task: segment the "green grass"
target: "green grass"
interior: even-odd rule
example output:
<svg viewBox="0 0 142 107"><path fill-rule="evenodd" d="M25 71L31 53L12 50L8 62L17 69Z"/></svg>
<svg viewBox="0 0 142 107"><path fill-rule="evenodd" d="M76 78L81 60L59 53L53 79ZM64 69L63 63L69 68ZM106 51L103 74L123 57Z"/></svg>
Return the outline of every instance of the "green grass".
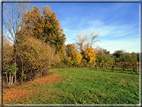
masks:
<svg viewBox="0 0 142 107"><path fill-rule="evenodd" d="M32 83L32 87L35 88L36 94L32 95L33 94L28 94L29 98L23 98L22 102L20 103L24 102L27 104L138 104L139 102L139 75L133 72L122 72L118 70L111 72L111 69L106 69L108 70L104 71L101 69L96 70L93 67L91 71L89 68L63 68L61 69L52 69L53 72L59 74L63 76L63 78L60 82L56 82L52 84L48 84L40 86L34 85ZM12 102L14 105L15 103L14 98Z"/></svg>

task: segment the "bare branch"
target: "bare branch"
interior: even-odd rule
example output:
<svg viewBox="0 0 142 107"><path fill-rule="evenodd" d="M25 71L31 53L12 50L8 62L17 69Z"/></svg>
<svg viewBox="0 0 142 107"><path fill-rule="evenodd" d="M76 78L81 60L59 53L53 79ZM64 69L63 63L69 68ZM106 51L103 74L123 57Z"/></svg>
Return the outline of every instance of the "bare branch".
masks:
<svg viewBox="0 0 142 107"><path fill-rule="evenodd" d="M98 38L99 34L100 33L94 34L94 32L88 33L79 32L77 35L77 38L73 39L76 40L76 46L77 44L76 48L77 46L80 51L80 53L84 53L83 52L87 47L91 47L92 48L94 44L94 43L99 42L101 42L99 40L95 40L97 36ZM91 40L89 40L89 35L91 38Z"/></svg>
<svg viewBox="0 0 142 107"><path fill-rule="evenodd" d="M7 34L8 34L11 41L11 42L15 43L16 41L16 34L17 32L20 28L20 20L25 12L26 12L30 4L31 3L20 3L16 2L18 3L4 3L4 4L3 8L4 6L3 19L3 32L7 32Z"/></svg>

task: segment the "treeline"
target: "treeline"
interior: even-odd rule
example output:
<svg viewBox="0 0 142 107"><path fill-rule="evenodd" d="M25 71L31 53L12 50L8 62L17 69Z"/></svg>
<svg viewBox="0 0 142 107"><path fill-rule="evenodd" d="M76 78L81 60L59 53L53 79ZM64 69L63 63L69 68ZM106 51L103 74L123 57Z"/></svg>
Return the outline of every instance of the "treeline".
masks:
<svg viewBox="0 0 142 107"><path fill-rule="evenodd" d="M76 42L72 44L69 44L65 45L66 37L64 33L63 34L63 30L60 26L59 19L56 18L56 13L51 11L49 6L45 6L43 7L41 13L39 9L40 8L38 8L34 6L31 10L26 11L20 19L20 29L18 29L15 33L14 43L11 46L11 43L7 37L4 34L3 39L3 80L8 86L12 86L18 82L22 83L23 82L32 80L36 78L44 76L48 74L50 68L54 68L75 67L97 67L97 64L104 64L102 65L114 62L137 62L139 60L137 53L125 54L122 52L117 51L111 56L109 51L108 51L99 47L93 49L94 42L100 41L94 39L100 35L98 34L94 34L94 32L88 33L81 33L77 34Z"/></svg>
<svg viewBox="0 0 142 107"><path fill-rule="evenodd" d="M51 11L49 6L44 6L42 9L42 16L39 9L40 8L35 7L34 6L32 10L26 11L20 19L20 29L16 31L14 39L14 43L11 45L10 39L5 36L5 33L3 36L3 81L7 83L7 85L12 86L17 82L29 81L38 77L41 77L47 73L48 73L48 69L53 65L57 63L63 55L64 53L64 45L66 38L62 28L60 28L60 24L58 19L56 17L56 13L55 13Z"/></svg>

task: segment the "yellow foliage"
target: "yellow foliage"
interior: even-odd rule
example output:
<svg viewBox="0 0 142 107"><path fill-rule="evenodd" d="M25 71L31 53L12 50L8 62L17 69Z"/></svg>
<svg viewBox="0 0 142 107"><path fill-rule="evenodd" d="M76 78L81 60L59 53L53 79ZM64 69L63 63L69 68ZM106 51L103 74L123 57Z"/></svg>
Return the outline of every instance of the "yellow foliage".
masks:
<svg viewBox="0 0 142 107"><path fill-rule="evenodd" d="M82 55L80 53L76 52L74 52L73 55L72 63L75 65L79 65L80 64L82 59Z"/></svg>
<svg viewBox="0 0 142 107"><path fill-rule="evenodd" d="M86 51L84 53L85 58L87 59L89 63L94 63L92 62L96 60L96 55L93 49L94 48L91 48L87 47Z"/></svg>

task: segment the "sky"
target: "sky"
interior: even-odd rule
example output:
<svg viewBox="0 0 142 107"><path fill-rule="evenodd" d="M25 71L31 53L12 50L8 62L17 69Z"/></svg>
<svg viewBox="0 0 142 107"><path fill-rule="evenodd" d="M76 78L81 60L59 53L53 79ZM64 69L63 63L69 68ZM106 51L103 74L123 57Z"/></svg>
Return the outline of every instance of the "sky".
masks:
<svg viewBox="0 0 142 107"><path fill-rule="evenodd" d="M112 53L117 50L123 50L127 52L139 52L140 50L140 46L139 25L139 3L32 3L31 6L35 6L41 9L44 5L50 6L51 11L56 12L57 18L58 18L60 23L60 27L64 29L64 32L66 36L66 40L65 44L71 43L75 43L74 37L75 39L77 34L77 33L82 32L86 33L87 32L93 32L93 30L95 34L99 33L99 37L96 38L96 40L100 40L102 42L97 42L94 47L94 48L98 46L104 49L106 49Z"/></svg>
<svg viewBox="0 0 142 107"><path fill-rule="evenodd" d="M99 33L99 37L95 39L100 41L102 42L97 42L93 48L97 47L98 46L104 49L106 49L112 53L117 50L123 50L127 52L139 52L140 50L140 46L139 25L139 3L32 3L30 7L35 6L41 9L42 11L42 7L46 5L50 7L51 11L56 13L57 18L58 18L60 23L60 27L64 29L64 33L66 36L66 40L65 44L74 43L75 43L74 37L75 39L77 34L77 33L82 32L86 33L89 32L93 32L93 30L95 34Z"/></svg>

